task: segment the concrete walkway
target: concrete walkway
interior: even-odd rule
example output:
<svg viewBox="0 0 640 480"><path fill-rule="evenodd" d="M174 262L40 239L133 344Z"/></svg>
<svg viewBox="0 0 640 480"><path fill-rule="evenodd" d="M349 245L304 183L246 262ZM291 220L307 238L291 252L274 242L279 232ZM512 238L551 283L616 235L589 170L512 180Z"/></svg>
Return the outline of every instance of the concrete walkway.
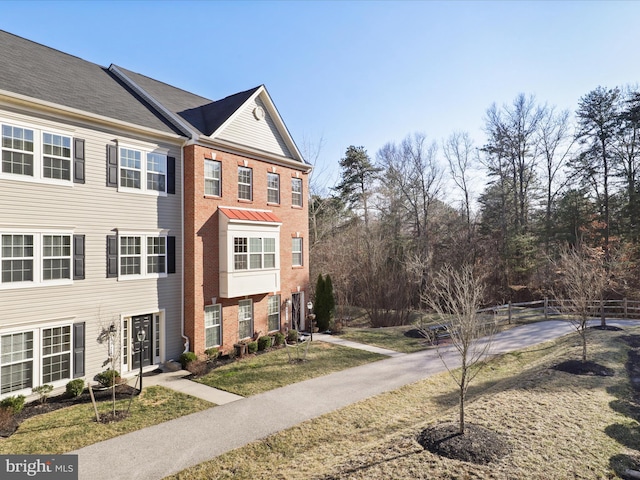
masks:
<svg viewBox="0 0 640 480"><path fill-rule="evenodd" d="M446 369L434 348L425 351L391 357L387 359L309 380L232 402L121 436L71 452L79 455L79 478L95 480L130 479L157 480L216 457L224 453L305 421L384 392L393 390L441 372ZM519 327L497 334L493 340L491 353L498 354L521 349L559 337L576 330L570 323L563 321L549 321ZM450 346L439 350L449 367L454 367L459 364L458 356ZM117 459L105 467L105 458ZM632 322L609 322L618 325Z"/></svg>

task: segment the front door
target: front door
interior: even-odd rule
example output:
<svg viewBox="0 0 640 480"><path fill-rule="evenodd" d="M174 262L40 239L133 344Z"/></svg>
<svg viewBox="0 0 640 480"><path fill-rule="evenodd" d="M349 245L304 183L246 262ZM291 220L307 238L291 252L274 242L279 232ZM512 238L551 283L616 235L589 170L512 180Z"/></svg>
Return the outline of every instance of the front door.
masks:
<svg viewBox="0 0 640 480"><path fill-rule="evenodd" d="M133 369L140 369L140 343L138 340L138 334L142 328L145 332L145 337L142 343L142 366L152 365L152 354L151 341L154 337L152 328L153 324L152 319L152 315L148 314L134 317L132 317L132 326L131 330L132 344L132 365Z"/></svg>
<svg viewBox="0 0 640 480"><path fill-rule="evenodd" d="M302 322L301 299L301 293L292 293L292 324L294 329L301 331L304 327Z"/></svg>

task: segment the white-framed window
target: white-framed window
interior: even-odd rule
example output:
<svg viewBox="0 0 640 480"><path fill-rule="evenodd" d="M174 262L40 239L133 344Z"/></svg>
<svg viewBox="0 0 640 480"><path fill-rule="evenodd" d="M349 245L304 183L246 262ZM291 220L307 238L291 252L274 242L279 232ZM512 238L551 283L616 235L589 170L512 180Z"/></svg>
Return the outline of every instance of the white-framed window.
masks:
<svg viewBox="0 0 640 480"><path fill-rule="evenodd" d="M263 240L263 248L264 254L263 268L268 269L272 268L276 268L276 239L271 237L264 237Z"/></svg>
<svg viewBox="0 0 640 480"><path fill-rule="evenodd" d="M43 243L42 249L43 265L43 281L52 280L71 279L71 262L72 258L71 235L42 235Z"/></svg>
<svg viewBox="0 0 640 480"><path fill-rule="evenodd" d="M43 149L43 177L48 178L69 181L71 180L72 165L71 160L71 137L44 132L42 145Z"/></svg>
<svg viewBox="0 0 640 480"><path fill-rule="evenodd" d="M34 130L20 127L2 124L2 172L19 175L34 176Z"/></svg>
<svg viewBox="0 0 640 480"><path fill-rule="evenodd" d="M166 237L158 236L160 237L152 237L150 235L147 239L147 274L161 274L166 273Z"/></svg>
<svg viewBox="0 0 640 480"><path fill-rule="evenodd" d="M238 310L238 315L239 325L238 329L239 333L238 335L240 339L251 337L253 334L253 304L251 299L239 301Z"/></svg>
<svg viewBox="0 0 640 480"><path fill-rule="evenodd" d="M59 380L71 378L72 373L71 368L71 350L72 346L71 339L71 325L42 329L42 380L41 384L49 384Z"/></svg>
<svg viewBox="0 0 640 480"><path fill-rule="evenodd" d="M162 152L148 151L132 147L119 146L119 188L127 191L150 192L166 193L167 179L167 154Z"/></svg>
<svg viewBox="0 0 640 480"><path fill-rule="evenodd" d="M280 204L280 175L276 173L267 173L267 203Z"/></svg>
<svg viewBox="0 0 640 480"><path fill-rule="evenodd" d="M8 393L22 390L33 387L33 368L34 344L33 331L27 331L0 336L0 394Z"/></svg>
<svg viewBox="0 0 640 480"><path fill-rule="evenodd" d="M0 231L0 288L15 288L33 286L70 283L73 278L73 259L72 234L68 233L18 232Z"/></svg>
<svg viewBox="0 0 640 480"><path fill-rule="evenodd" d="M299 237L292 237L292 266L303 266L303 239Z"/></svg>
<svg viewBox="0 0 640 480"><path fill-rule="evenodd" d="M55 386L62 386L74 376L74 360L73 355L75 330L71 324L46 325L26 330L9 331L0 335L0 395L6 395L19 393L30 394L32 388L40 385L51 384Z"/></svg>
<svg viewBox="0 0 640 480"><path fill-rule="evenodd" d="M298 178L292 178L292 185L291 183L292 191L292 205L303 207L302 184L302 179Z"/></svg>
<svg viewBox="0 0 640 480"><path fill-rule="evenodd" d="M234 237L234 270L244 270L248 269L248 239L245 237Z"/></svg>
<svg viewBox="0 0 640 480"><path fill-rule="evenodd" d="M147 154L147 190L151 190L161 192L166 192L167 161L167 155L151 152Z"/></svg>
<svg viewBox="0 0 640 480"><path fill-rule="evenodd" d="M221 304L216 304L214 305L205 306L205 316L204 320L205 336L205 348L210 348L220 346L222 341L221 327L222 321L222 308Z"/></svg>
<svg viewBox="0 0 640 480"><path fill-rule="evenodd" d="M1 127L0 132L1 139L0 143L1 161L0 176L19 180L40 181L51 183L71 184L73 175L72 148L72 135L61 132L55 132L45 128L38 128L15 122L5 122L0 120Z"/></svg>
<svg viewBox="0 0 640 480"><path fill-rule="evenodd" d="M234 270L255 270L276 268L276 239L272 237L259 238L261 237L234 237Z"/></svg>
<svg viewBox="0 0 640 480"><path fill-rule="evenodd" d="M275 331L280 330L280 295L274 295L269 297L268 298L268 331Z"/></svg>
<svg viewBox="0 0 640 480"><path fill-rule="evenodd" d="M167 238L165 235L133 234L126 233L118 236L118 248L119 256L118 261L120 278L132 278L165 276L167 273Z"/></svg>
<svg viewBox="0 0 640 480"><path fill-rule="evenodd" d="M241 165L238 169L238 198L244 200L252 200L252 169L247 167L241 167Z"/></svg>
<svg viewBox="0 0 640 480"><path fill-rule="evenodd" d="M205 159L204 162L205 195L217 196L221 196L221 171L222 167L221 162L218 161Z"/></svg>

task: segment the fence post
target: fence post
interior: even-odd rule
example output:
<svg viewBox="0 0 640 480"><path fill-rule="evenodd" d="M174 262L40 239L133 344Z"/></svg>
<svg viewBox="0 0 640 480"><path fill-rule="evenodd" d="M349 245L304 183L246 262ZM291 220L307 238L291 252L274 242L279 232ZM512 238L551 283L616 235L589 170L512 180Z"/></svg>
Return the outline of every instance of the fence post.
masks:
<svg viewBox="0 0 640 480"><path fill-rule="evenodd" d="M544 316L545 320L548 320L548 297L545 297L544 300Z"/></svg>
<svg viewBox="0 0 640 480"><path fill-rule="evenodd" d="M511 324L512 316L512 306L511 301L509 301L508 306L508 324Z"/></svg>
<svg viewBox="0 0 640 480"><path fill-rule="evenodd" d="M623 300L623 318L626 319L628 318L628 308L627 299L626 296Z"/></svg>
<svg viewBox="0 0 640 480"><path fill-rule="evenodd" d="M605 320L605 314L604 301L602 298L600 301L601 319L601 325L604 326L606 321Z"/></svg>

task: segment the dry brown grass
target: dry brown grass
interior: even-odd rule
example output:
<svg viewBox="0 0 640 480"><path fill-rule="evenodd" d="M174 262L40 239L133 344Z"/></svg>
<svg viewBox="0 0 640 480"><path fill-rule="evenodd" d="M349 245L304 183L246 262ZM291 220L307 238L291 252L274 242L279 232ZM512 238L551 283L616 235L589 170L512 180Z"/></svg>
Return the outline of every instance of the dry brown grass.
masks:
<svg viewBox="0 0 640 480"><path fill-rule="evenodd" d="M471 388L467 405L467 420L500 433L511 443L512 453L498 462L481 466L440 457L423 450L414 439L421 429L436 422L455 421L457 413L455 385L446 373L361 402L279 433L182 472L175 479L247 479L251 478L302 479L591 479L616 478L611 466L624 454L634 455L640 446L639 424L629 416L629 384L624 368L627 346L619 340L620 335L640 334L640 326L621 332L594 331L590 337L590 358L615 370L615 377L596 377L576 376L551 369L553 365L570 358L579 358L581 349L578 337L574 335L523 351L493 359Z"/></svg>

